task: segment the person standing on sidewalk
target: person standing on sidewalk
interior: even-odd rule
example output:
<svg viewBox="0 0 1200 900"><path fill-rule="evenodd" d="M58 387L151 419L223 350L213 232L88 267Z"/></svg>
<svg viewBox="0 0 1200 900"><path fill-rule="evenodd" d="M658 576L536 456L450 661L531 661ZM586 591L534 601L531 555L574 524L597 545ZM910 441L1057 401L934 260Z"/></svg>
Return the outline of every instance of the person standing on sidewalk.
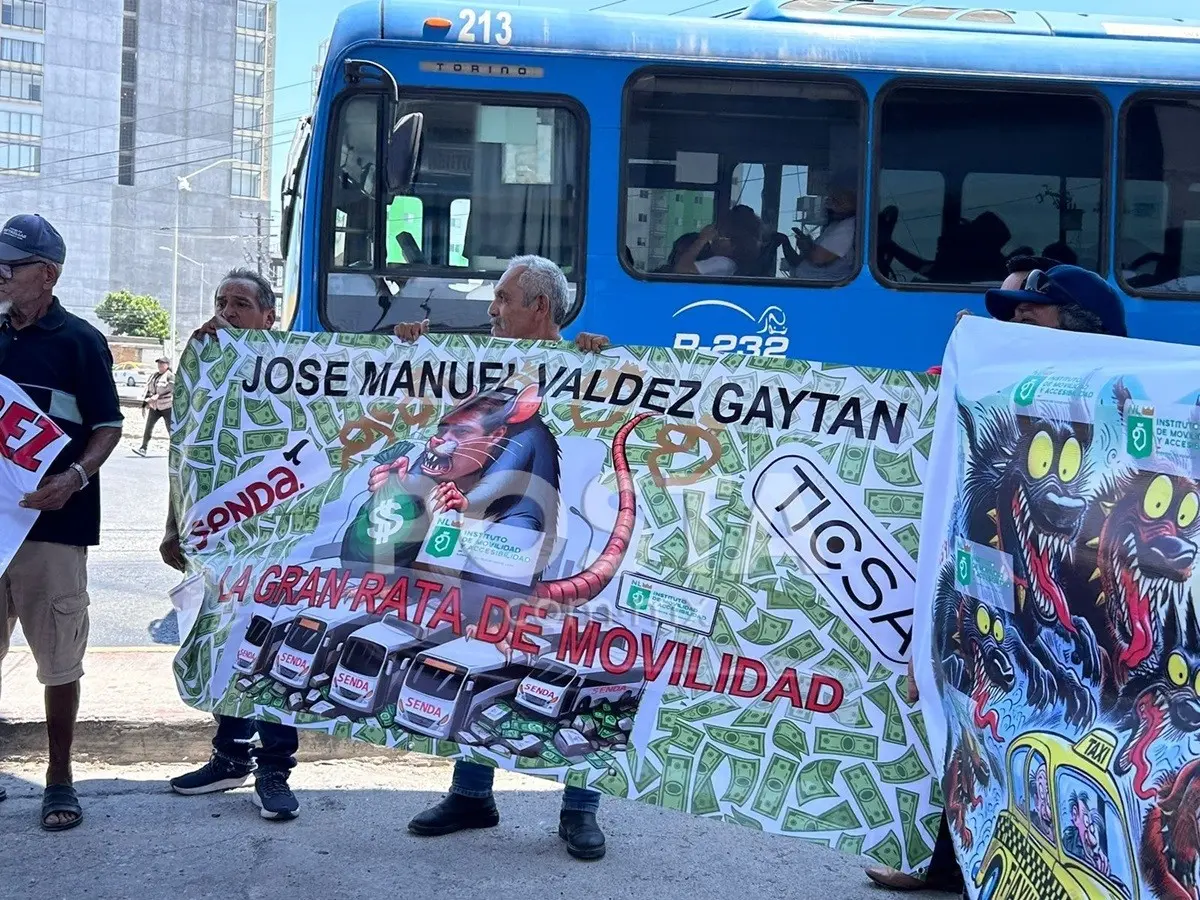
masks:
<svg viewBox="0 0 1200 900"><path fill-rule="evenodd" d="M488 309L493 337L523 340L562 341L560 330L569 309L568 281L560 268L550 260L535 256L519 256L511 260L506 271L495 287L493 301ZM415 816L408 824L410 832L423 836L440 836L466 829L491 828L500 822L493 794L494 768L460 760L455 763L449 794L439 803ZM600 798L597 791L567 785L564 790L558 832L571 856L584 860L600 859L606 853L605 837L596 819ZM428 331L429 321L395 325L395 336L412 343ZM597 352L609 345L603 336L580 333L574 342L582 351Z"/></svg>
<svg viewBox="0 0 1200 900"><path fill-rule="evenodd" d="M1028 257L1010 262L1010 274L999 289L989 290L985 296L986 309L997 320L1077 332L1128 336L1122 299L1101 276L1077 266L1056 263L1048 258ZM966 895L962 872L958 865L946 817L943 813L931 860L924 880L883 865L866 868L866 874L875 884L900 891L941 891ZM910 659L907 682L909 703L916 703L919 699L913 664Z"/></svg>
<svg viewBox="0 0 1200 900"><path fill-rule="evenodd" d="M133 451L144 458L148 450L154 427L159 419L163 419L169 437L171 425L174 379L169 359L164 357L157 360L158 371L149 379L141 408L146 414L146 421L143 438L142 446Z"/></svg>
<svg viewBox="0 0 1200 900"><path fill-rule="evenodd" d="M294 726L218 715L212 757L199 769L169 780L172 790L183 795L214 793L242 787L254 772L255 780L253 800L263 818L271 820L291 820L299 814L299 804L288 783L298 747L298 733ZM269 330L275 322L275 294L268 281L252 269L234 269L220 283L215 296L215 316L191 336L194 341L214 336L221 327L254 330ZM178 525L173 509L169 506L166 533L160 547L160 555L168 566L186 573L186 563L182 550ZM252 742L256 732L261 745L254 749Z"/></svg>
<svg viewBox="0 0 1200 900"><path fill-rule="evenodd" d="M49 759L40 822L47 832L76 827L84 817L73 782L71 755L89 626L87 580L88 547L99 544L101 513L99 471L121 439L123 418L112 374L113 360L104 336L85 321L64 309L55 294L67 254L62 236L37 214L11 217L0 234L0 374L18 384L70 439L36 490L19 501L22 507L41 512L8 568L0 576L0 661L6 655L13 626L19 620L37 666L37 678L44 686Z"/></svg>

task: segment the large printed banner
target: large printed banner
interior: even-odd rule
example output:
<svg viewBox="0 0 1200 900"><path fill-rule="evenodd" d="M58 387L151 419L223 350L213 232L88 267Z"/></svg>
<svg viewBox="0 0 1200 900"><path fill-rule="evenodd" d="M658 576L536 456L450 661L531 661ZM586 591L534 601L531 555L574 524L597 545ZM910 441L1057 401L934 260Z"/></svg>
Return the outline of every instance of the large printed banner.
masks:
<svg viewBox="0 0 1200 900"><path fill-rule="evenodd" d="M383 336L230 333L186 351L176 383L171 479L186 547L206 584L204 606L175 663L180 692L188 704L227 714L287 722L363 741L510 768L682 811L814 840L915 872L929 859L941 808L922 713L906 701L922 477L934 427L932 379L910 374L759 358L622 347L587 356L564 346L437 335L408 347Z"/></svg>
<svg viewBox="0 0 1200 900"><path fill-rule="evenodd" d="M20 507L20 502L25 495L36 490L53 461L68 443L68 438L50 418L41 412L32 400L17 384L0 376L0 575L5 571L39 515L38 511Z"/></svg>
<svg viewBox="0 0 1200 900"><path fill-rule="evenodd" d="M915 660L934 751L944 775L946 812L972 898L1153 898L1195 900L1200 816L1200 630L1194 593L1200 524L1200 349L1062 332L967 318L957 328L947 350L927 493L916 596L933 600L918 606Z"/></svg>

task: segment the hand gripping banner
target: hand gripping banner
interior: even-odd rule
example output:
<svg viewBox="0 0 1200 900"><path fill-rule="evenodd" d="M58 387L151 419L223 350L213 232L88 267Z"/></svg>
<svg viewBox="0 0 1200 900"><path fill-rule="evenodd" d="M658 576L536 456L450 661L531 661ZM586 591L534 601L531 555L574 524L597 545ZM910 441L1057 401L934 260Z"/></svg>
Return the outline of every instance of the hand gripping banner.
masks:
<svg viewBox="0 0 1200 900"><path fill-rule="evenodd" d="M921 711L908 703L905 670L910 648L922 479L934 424L932 379L912 374L764 358L630 347L586 355L559 345L438 335L409 346L381 336L228 332L185 353L177 380L172 451L173 498L190 563L205 582L205 603L175 662L180 692L188 704L225 714L286 722L372 743L510 768L677 810L806 838L916 872L929 860L941 804Z"/></svg>
<svg viewBox="0 0 1200 900"><path fill-rule="evenodd" d="M957 327L946 354L922 526L914 657L935 758L943 770L946 813L972 898L1196 898L1197 826L1200 815L1200 626L1193 592L1200 527L1200 349L967 319Z"/></svg>

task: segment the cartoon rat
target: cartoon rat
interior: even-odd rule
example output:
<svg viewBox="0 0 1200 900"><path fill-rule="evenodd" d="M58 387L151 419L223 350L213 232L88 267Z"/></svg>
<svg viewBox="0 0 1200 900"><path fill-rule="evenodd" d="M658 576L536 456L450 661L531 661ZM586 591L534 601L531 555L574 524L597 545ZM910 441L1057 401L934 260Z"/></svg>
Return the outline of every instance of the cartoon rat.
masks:
<svg viewBox="0 0 1200 900"><path fill-rule="evenodd" d="M373 496L368 508L391 486L409 507L402 539L375 540L376 545L387 544L396 566L411 567L434 518L446 512L457 512L469 519L484 520L541 535L543 540L534 572L535 581L547 565L554 550L560 495L561 453L557 440L540 417L541 398L535 384L518 391L504 388L477 393L450 411L439 423L424 452L414 462L394 448L383 453L367 481ZM534 597L573 606L595 598L613 577L628 547L635 518L636 499L624 450L627 436L647 415L633 417L614 438L613 455L619 490L618 514L611 538L594 563L583 573L556 581L536 583ZM362 548L350 546L355 529L350 527L343 542L343 558L362 559ZM381 515L377 506L370 515L386 525L387 509ZM375 561L377 551L362 561Z"/></svg>

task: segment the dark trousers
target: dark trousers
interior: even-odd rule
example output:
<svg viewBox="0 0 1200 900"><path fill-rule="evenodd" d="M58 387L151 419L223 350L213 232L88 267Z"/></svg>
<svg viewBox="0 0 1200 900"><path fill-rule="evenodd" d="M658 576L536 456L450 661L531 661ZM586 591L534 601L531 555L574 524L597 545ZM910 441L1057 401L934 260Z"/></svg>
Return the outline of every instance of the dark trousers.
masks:
<svg viewBox="0 0 1200 900"><path fill-rule="evenodd" d="M255 762L259 771L270 770L289 772L294 766L298 743L298 731L292 726L278 724L260 720L242 719L226 716L218 716L218 728L212 744L216 754L231 764L249 769ZM261 747L252 747L252 741L257 731Z"/></svg>
<svg viewBox="0 0 1200 900"><path fill-rule="evenodd" d="M933 887L960 890L963 882L963 875L956 860L954 847L949 828L947 817L943 813L939 830L925 880Z"/></svg>
<svg viewBox="0 0 1200 900"><path fill-rule="evenodd" d="M149 445L155 425L160 418L165 422L167 431L169 436L171 425L171 409L158 410L151 408L147 408L147 414L146 423L144 431L142 449L146 450Z"/></svg>

